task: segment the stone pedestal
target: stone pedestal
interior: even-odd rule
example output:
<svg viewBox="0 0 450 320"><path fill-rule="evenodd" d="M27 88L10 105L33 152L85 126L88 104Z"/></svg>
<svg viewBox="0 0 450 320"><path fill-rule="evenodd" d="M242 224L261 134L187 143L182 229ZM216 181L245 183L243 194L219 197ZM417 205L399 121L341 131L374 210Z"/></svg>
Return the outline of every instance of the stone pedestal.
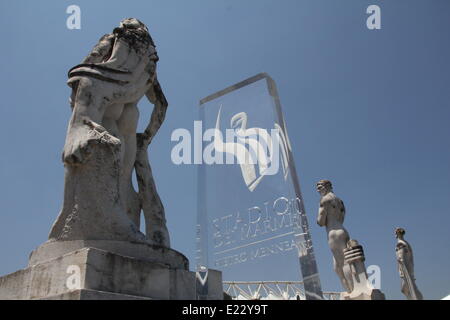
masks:
<svg viewBox="0 0 450 320"><path fill-rule="evenodd" d="M31 253L29 267L0 278L0 299L21 299L108 300L149 299L187 299L191 300L196 299L196 284L195 273L188 270L188 261L182 254L170 249L148 245L105 241L73 241L63 242L58 241L47 243ZM208 295L208 299L223 299L221 272L210 270L211 290ZM85 246L95 244L96 247Z"/></svg>
<svg viewBox="0 0 450 320"><path fill-rule="evenodd" d="M378 289L373 288L368 278L364 262L365 258L363 248L356 240L350 240L344 250L345 265L344 266L344 272L347 279L351 280L352 288L352 292L349 293L345 292L341 293L340 300L385 300L384 294Z"/></svg>

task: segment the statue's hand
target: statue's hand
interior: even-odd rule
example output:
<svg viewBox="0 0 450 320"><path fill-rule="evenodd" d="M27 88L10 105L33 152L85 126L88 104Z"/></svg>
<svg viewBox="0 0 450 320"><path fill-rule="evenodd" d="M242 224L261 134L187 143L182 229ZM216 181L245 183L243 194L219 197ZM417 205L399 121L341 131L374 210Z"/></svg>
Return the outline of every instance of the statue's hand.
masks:
<svg viewBox="0 0 450 320"><path fill-rule="evenodd" d="M110 135L105 128L93 122L89 121L81 125L70 128L66 140L63 152L63 163L70 165L80 165L86 162L90 155L91 154L92 146L99 143L102 139L114 143L120 143L120 140Z"/></svg>
<svg viewBox="0 0 450 320"><path fill-rule="evenodd" d="M78 165L83 164L88 157L90 153L88 149L89 141L89 130L87 126L82 125L75 128L71 128L68 132L63 152L63 162L68 165Z"/></svg>

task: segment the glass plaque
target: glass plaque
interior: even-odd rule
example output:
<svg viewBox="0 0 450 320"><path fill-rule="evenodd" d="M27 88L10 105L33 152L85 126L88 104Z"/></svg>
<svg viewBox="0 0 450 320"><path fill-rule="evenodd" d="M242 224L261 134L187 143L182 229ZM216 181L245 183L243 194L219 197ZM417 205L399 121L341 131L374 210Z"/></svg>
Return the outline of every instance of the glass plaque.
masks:
<svg viewBox="0 0 450 320"><path fill-rule="evenodd" d="M303 285L303 298L308 299L322 299L322 292L301 192L292 155L292 149L285 123L275 83L267 74L259 74L255 76L200 100L200 117L203 135L201 147L193 149L198 166L198 213L197 236L197 291L200 299L207 295L207 270L214 269L222 272L223 282L259 282L300 281Z"/></svg>

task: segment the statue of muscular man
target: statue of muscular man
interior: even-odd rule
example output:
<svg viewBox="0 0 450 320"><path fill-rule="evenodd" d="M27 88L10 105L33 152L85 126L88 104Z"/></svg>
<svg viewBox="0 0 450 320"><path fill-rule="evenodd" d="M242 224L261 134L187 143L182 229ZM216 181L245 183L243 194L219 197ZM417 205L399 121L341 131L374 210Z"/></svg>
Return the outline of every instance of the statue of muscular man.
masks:
<svg viewBox="0 0 450 320"><path fill-rule="evenodd" d="M344 249L350 239L349 234L343 225L346 211L343 201L333 193L332 185L329 180L320 180L317 184L317 190L321 196L320 204L317 221L318 225L322 227L326 227L328 242L333 255L334 269L340 280L345 290L350 293L352 290L353 285L350 279L345 276L344 267Z"/></svg>

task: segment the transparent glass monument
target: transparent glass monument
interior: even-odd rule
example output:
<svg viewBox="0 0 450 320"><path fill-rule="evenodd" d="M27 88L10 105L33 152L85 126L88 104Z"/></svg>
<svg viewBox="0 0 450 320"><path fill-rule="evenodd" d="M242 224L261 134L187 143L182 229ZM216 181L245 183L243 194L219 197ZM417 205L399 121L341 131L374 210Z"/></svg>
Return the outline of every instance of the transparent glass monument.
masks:
<svg viewBox="0 0 450 320"><path fill-rule="evenodd" d="M305 210L292 154L292 148L287 131L275 83L267 74L262 73L209 96L201 100L199 110L204 132L202 150L203 156L202 163L198 167L198 209L196 266L197 270L197 291L199 299L206 295L208 270L213 269L221 271L225 282L256 283L261 282L284 283L295 281L302 283L301 299L322 299L322 292Z"/></svg>

